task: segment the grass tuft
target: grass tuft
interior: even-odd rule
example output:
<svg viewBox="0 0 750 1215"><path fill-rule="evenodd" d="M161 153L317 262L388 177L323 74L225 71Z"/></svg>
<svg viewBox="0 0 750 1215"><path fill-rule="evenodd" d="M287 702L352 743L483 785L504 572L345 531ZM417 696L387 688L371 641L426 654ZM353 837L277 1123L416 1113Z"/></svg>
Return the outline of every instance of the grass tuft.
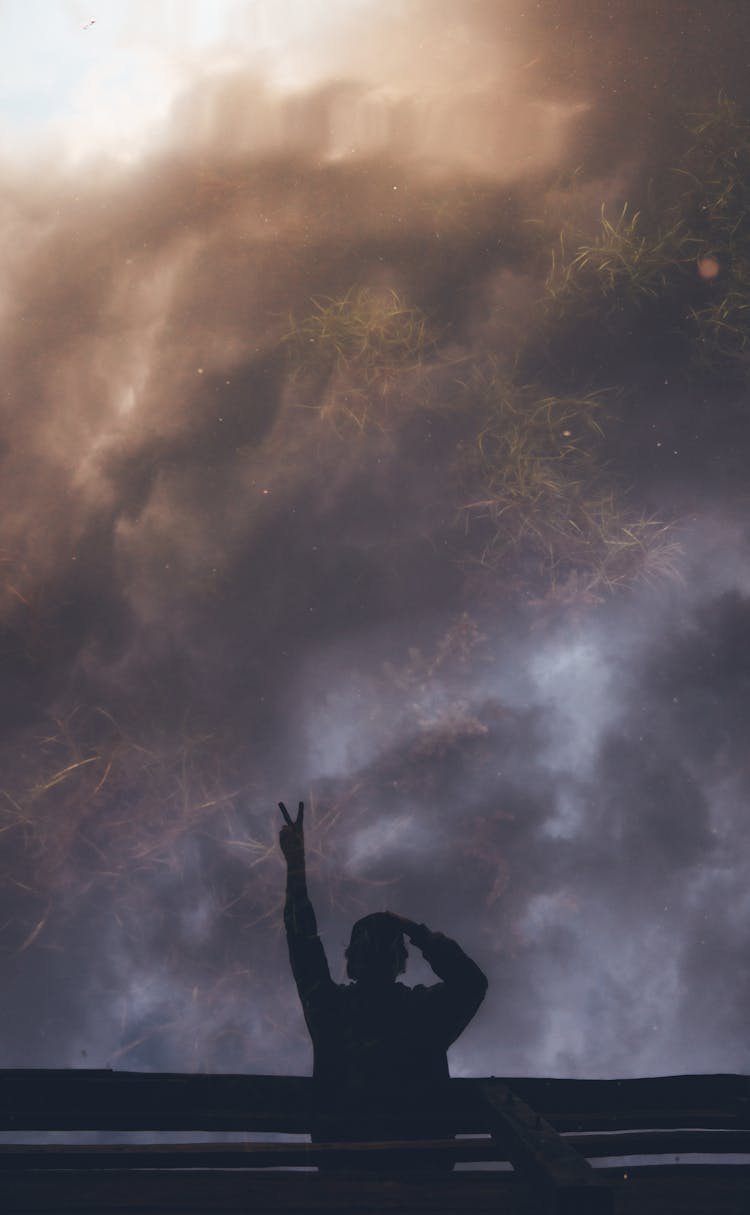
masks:
<svg viewBox="0 0 750 1215"><path fill-rule="evenodd" d="M381 427L385 419L382 403L397 380L410 372L415 372L437 353L437 341L426 316L419 308L409 305L393 289L378 293L366 287L351 289L340 297L312 298L311 309L301 320L290 315L289 327L283 339L296 380L316 398L314 407L335 423L343 420L362 430L373 424Z"/></svg>
<svg viewBox="0 0 750 1215"><path fill-rule="evenodd" d="M354 368L368 379L389 371L417 366L435 349L435 341L424 313L418 308L407 305L394 290L377 294L368 288L352 289L340 298L312 298L312 311L299 321L292 316L284 339L295 367L303 371Z"/></svg>
<svg viewBox="0 0 750 1215"><path fill-rule="evenodd" d="M662 297L695 261L700 245L681 218L675 216L666 226L650 231L641 211L630 211L626 201L616 219L610 220L602 204L598 231L587 240L579 236L573 252L569 251L570 236L560 233L559 250L552 251L552 263L546 286L548 302L567 312L583 312L620 309L624 306L639 308Z"/></svg>
<svg viewBox="0 0 750 1215"><path fill-rule="evenodd" d="M474 442L464 444L464 479L474 492L462 508L467 529L476 524L483 539L479 563L496 570L523 560L538 588L554 589L562 581L571 586L571 577L587 596L602 597L645 577L649 580L672 575L677 569L679 548L669 524L642 516L634 516L624 496L617 493L599 452L604 434L605 410L601 392L577 396L540 395L532 386L521 386L494 370L478 373L475 388L485 399L485 417Z"/></svg>
<svg viewBox="0 0 750 1215"><path fill-rule="evenodd" d="M616 331L622 332L623 314L650 309L657 326L667 320L669 341L679 332L692 346L694 364L710 369L735 366L745 378L750 371L750 123L737 103L722 92L707 110L689 115L685 125L686 146L679 160L649 192L642 209L633 209L627 201L613 220L603 205L593 235L563 228L551 253L551 267L546 283L545 302L556 319L597 317ZM658 303L669 300L672 305L659 320Z"/></svg>

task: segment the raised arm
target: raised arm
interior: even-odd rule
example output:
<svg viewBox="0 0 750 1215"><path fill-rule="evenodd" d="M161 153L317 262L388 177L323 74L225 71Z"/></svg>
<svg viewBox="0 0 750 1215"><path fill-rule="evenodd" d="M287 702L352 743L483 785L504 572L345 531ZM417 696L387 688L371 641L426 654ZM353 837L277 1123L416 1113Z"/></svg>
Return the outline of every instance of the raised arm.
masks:
<svg viewBox="0 0 750 1215"><path fill-rule="evenodd" d="M442 982L424 990L430 1018L446 1047L455 1040L473 1017L481 1004L488 987L487 978L479 967L455 941L441 933L431 931L426 925L395 915L405 935L422 953L425 959Z"/></svg>
<svg viewBox="0 0 750 1215"><path fill-rule="evenodd" d="M285 821L280 833L280 845L287 864L286 895L284 910L284 919L291 966L309 1029L313 1034L316 1010L333 986L323 946L318 934L316 918L307 890L304 846L304 804L300 801L296 819L292 820L283 802L278 804Z"/></svg>

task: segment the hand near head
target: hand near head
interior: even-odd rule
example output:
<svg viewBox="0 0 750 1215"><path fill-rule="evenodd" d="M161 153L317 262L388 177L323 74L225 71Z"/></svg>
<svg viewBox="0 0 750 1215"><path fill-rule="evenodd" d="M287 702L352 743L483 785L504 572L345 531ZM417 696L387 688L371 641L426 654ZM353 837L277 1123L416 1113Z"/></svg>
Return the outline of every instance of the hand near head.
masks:
<svg viewBox="0 0 750 1215"><path fill-rule="evenodd" d="M304 804L301 800L298 805L298 811L296 819L292 820L283 802L278 803L286 824L281 829L279 837L280 845L288 864L304 864L304 835L303 830Z"/></svg>
<svg viewBox="0 0 750 1215"><path fill-rule="evenodd" d="M397 922L404 935L411 941L415 932L419 930L421 926L414 921L389 911L384 914L389 915L393 920Z"/></svg>

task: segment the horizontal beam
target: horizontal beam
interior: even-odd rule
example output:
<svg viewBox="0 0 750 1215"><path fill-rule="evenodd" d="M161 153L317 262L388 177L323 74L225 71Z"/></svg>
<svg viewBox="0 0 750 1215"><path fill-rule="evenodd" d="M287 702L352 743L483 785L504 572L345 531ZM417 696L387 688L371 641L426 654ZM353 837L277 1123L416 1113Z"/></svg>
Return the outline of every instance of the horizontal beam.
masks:
<svg viewBox="0 0 750 1215"><path fill-rule="evenodd" d="M0 1210L6 1215L124 1215L209 1215L250 1212L330 1215L334 1212L385 1215L389 1212L421 1212L425 1215L476 1215L480 1212L530 1215L528 1201L521 1192L518 1205L510 1173L407 1175L381 1179L355 1172L342 1174L214 1172L165 1173L154 1171L130 1173L114 1170L109 1172L0 1174Z"/></svg>
<svg viewBox="0 0 750 1215"><path fill-rule="evenodd" d="M410 1152L416 1145L407 1141L350 1144L198 1141L189 1143L38 1144L0 1143L0 1169L129 1168L284 1168L316 1165L333 1154L372 1153L373 1159L381 1152ZM606 1134L567 1134L563 1140L585 1158L669 1156L683 1157L692 1154L750 1154L750 1131L681 1130L675 1131L653 1131ZM485 1136L456 1139L420 1140L417 1145L421 1156L449 1154L457 1163L498 1161L506 1157L494 1140Z"/></svg>
<svg viewBox="0 0 750 1215"><path fill-rule="evenodd" d="M519 1097L545 1117L556 1129L567 1132L688 1127L713 1128L750 1128L750 1076L734 1074L688 1074L674 1076L597 1080L582 1079L568 1080L528 1077L499 1078L501 1083L507 1083Z"/></svg>
<svg viewBox="0 0 750 1215"><path fill-rule="evenodd" d="M0 1144L0 1172L8 1170L67 1169L243 1169L313 1167L335 1159L341 1167L347 1167L347 1157L368 1158L371 1168L378 1169L378 1159L386 1153L391 1161L402 1156L406 1161L411 1153L418 1151L420 1160L439 1162L448 1155L454 1161L470 1162L497 1160L497 1147L490 1138L457 1140L451 1139L365 1143L215 1143L79 1145L41 1144Z"/></svg>
<svg viewBox="0 0 750 1215"><path fill-rule="evenodd" d="M380 1177L357 1174L211 1172L165 1173L150 1171L130 1173L114 1170L100 1173L58 1173L0 1174L0 1210L6 1215L112 1215L246 1215L250 1211L294 1215L332 1215L356 1211L361 1215L386 1215L407 1211L412 1215L498 1215L538 1215L538 1207L528 1188L511 1173L465 1172L429 1176L422 1174ZM617 1195L617 1210L635 1215L662 1215L673 1210L683 1215L704 1215L708 1212L740 1212L750 1210L750 1176L740 1169L694 1169L687 1166L683 1171L661 1170L606 1175Z"/></svg>
<svg viewBox="0 0 750 1215"><path fill-rule="evenodd" d="M131 1130L246 1131L304 1133L311 1127L312 1089L309 1077L116 1072L105 1070L12 1069L0 1072L0 1130ZM750 1129L750 1076L725 1074L672 1076L629 1080L567 1080L526 1077L451 1079L449 1091L450 1111L456 1133L480 1133L487 1130L478 1086L485 1082L511 1085L514 1093L559 1131L572 1132L686 1127ZM445 1124L434 1104L419 1117L419 1129L426 1133ZM416 1124L414 1118L403 1117L397 1128L405 1133ZM388 1121L393 1135L394 1114Z"/></svg>
<svg viewBox="0 0 750 1215"><path fill-rule="evenodd" d="M750 1154L750 1130L722 1130L680 1129L655 1131L651 1130L608 1133L570 1134L563 1136L580 1154L588 1158L661 1155L682 1156L690 1154Z"/></svg>
<svg viewBox="0 0 750 1215"><path fill-rule="evenodd" d="M0 1070L0 1130L38 1130L249 1131L307 1133L311 1123L311 1083L308 1077L219 1074L137 1073L102 1070L28 1070Z"/></svg>

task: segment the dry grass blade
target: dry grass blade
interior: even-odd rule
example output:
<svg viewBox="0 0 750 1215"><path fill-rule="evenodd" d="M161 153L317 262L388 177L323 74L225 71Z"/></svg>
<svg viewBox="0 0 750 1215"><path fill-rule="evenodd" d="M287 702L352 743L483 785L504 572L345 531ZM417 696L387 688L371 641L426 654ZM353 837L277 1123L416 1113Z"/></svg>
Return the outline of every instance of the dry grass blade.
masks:
<svg viewBox="0 0 750 1215"><path fill-rule="evenodd" d="M38 922L26 937L15 953L19 954L30 948L40 935L47 923L48 915L44 915Z"/></svg>
<svg viewBox="0 0 750 1215"><path fill-rule="evenodd" d="M97 761L99 756L91 756L67 765L49 778L32 789L32 796L38 796L45 793L70 776L79 769Z"/></svg>

